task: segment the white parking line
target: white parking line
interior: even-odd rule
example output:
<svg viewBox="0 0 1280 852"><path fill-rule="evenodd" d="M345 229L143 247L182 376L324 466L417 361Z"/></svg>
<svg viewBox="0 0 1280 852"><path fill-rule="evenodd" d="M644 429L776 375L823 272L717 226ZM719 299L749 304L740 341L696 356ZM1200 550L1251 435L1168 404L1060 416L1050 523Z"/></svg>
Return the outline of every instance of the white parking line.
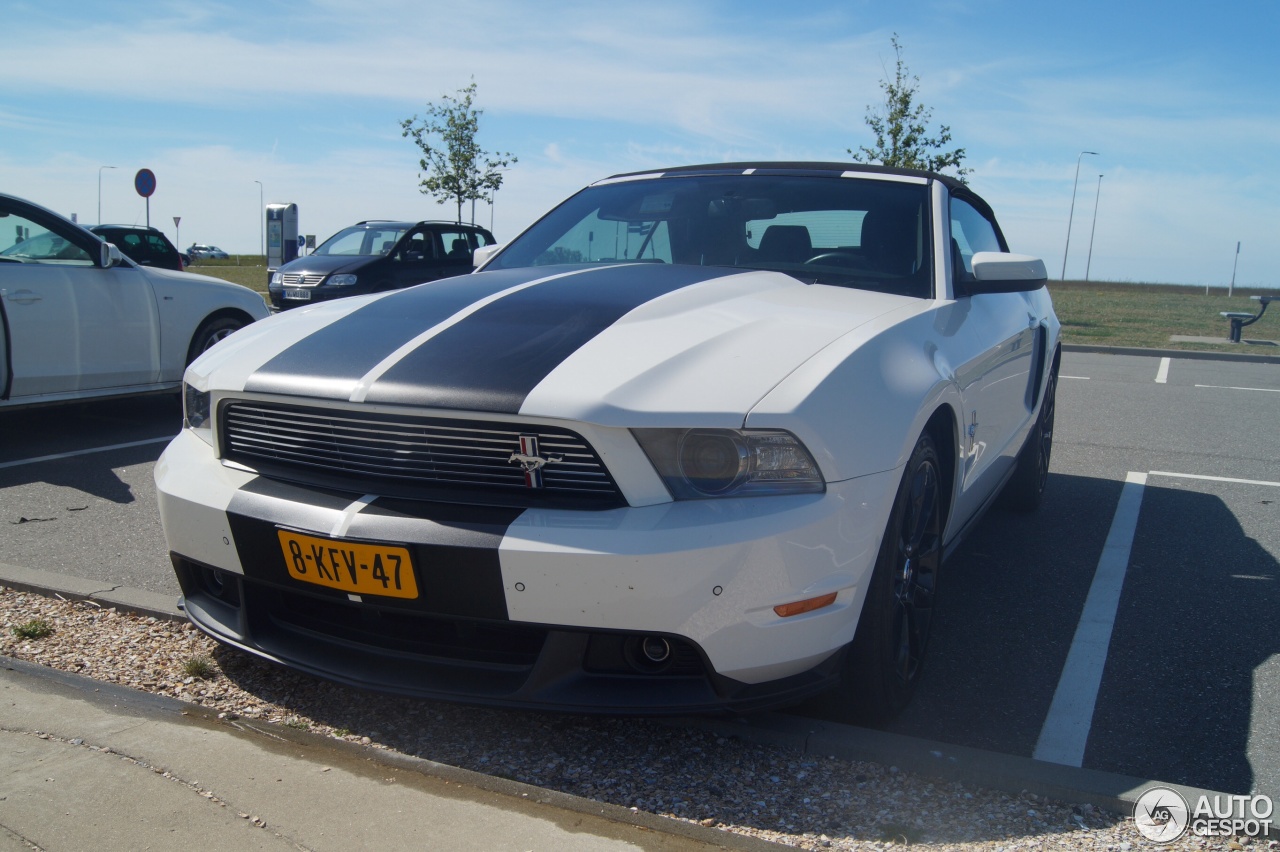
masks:
<svg viewBox="0 0 1280 852"><path fill-rule="evenodd" d="M1073 641L1048 713L1033 753L1034 759L1079 767L1082 763L1134 537L1147 477L1145 473L1129 472L1127 476Z"/></svg>
<svg viewBox="0 0 1280 852"><path fill-rule="evenodd" d="M1151 471L1148 476L1155 476L1213 481L1217 482L1275 487L1280 487L1280 482L1265 481L1181 473L1158 471Z"/></svg>
<svg viewBox="0 0 1280 852"><path fill-rule="evenodd" d="M1268 487L1280 487L1280 482L1161 471L1128 473L1062 673L1033 754L1034 759L1078 767L1082 765L1125 576L1148 477L1176 478Z"/></svg>
<svg viewBox="0 0 1280 852"><path fill-rule="evenodd" d="M1089 380L1090 377L1078 376L1064 375L1060 375L1059 378L1061 380L1067 379L1074 380Z"/></svg>
<svg viewBox="0 0 1280 852"><path fill-rule="evenodd" d="M1222 389L1246 391L1271 392L1280 393L1280 389L1266 388L1235 387L1227 386L1217 386L1196 384L1195 388L1216 389Z"/></svg>
<svg viewBox="0 0 1280 852"><path fill-rule="evenodd" d="M1160 363L1155 381L1155 382L1163 384L1167 382L1168 375L1172 358L1166 357L1162 357Z"/></svg>
<svg viewBox="0 0 1280 852"><path fill-rule="evenodd" d="M159 443L166 443L172 440L174 436L149 439L89 449L49 455L5 462L0 462L0 469L8 468L57 460L79 456L149 445Z"/></svg>

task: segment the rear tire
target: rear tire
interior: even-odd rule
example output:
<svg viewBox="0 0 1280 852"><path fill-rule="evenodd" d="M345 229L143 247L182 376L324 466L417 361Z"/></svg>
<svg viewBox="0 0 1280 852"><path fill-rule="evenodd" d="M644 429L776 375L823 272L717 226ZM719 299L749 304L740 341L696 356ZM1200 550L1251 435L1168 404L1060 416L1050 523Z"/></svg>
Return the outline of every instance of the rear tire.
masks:
<svg viewBox="0 0 1280 852"><path fill-rule="evenodd" d="M943 550L942 541L944 526L942 489L944 485L939 455L932 437L926 433L920 438L906 465L876 562L855 636L848 651L839 691L850 720L865 724L881 724L901 712L909 703L918 684L931 627Z"/></svg>
<svg viewBox="0 0 1280 852"><path fill-rule="evenodd" d="M1006 485L1002 500L1005 506L1014 512L1031 512L1039 508L1043 501L1044 492L1047 485L1052 448L1056 402L1057 370L1056 365L1049 374L1040 410L1035 423L1017 459L1015 472Z"/></svg>

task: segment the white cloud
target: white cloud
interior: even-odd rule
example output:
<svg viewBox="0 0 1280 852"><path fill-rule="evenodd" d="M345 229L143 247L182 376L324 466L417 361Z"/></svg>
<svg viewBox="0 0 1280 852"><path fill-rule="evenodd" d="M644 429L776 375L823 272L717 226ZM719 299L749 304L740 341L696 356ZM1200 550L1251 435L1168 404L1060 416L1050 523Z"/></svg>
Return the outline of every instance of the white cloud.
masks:
<svg viewBox="0 0 1280 852"><path fill-rule="evenodd" d="M585 2L540 4L495 0L458 6L417 0L316 0L300 5L170 2L145 8L114 1L55 18L29 13L22 39L8 41L0 58L7 93L0 96L0 187L90 220L95 212L98 167L108 162L121 168L104 176L104 217L132 222L146 211L130 185L133 171L145 164L159 175L152 224L181 214L183 235L247 252L259 244L256 179L265 183L267 199L299 202L304 230L323 236L362 217L453 217L416 189L416 150L400 136L398 122L475 77L484 114L481 145L515 152L520 158L495 202L494 225L503 239L580 186L608 174L684 163L763 159L845 159L845 149L870 143L863 109L880 101L879 82L892 67L889 33L900 31L909 69L921 79L920 98L968 151L974 187L994 204L1015 248L1043 255L1051 270L1059 269L1076 155L1083 147L1103 152L1083 166L1071 248L1087 245L1091 190L1104 172L1093 263L1094 276L1198 282L1218 274L1220 246L1243 240L1259 279L1280 262L1273 232L1278 182L1265 156L1280 143L1280 112L1253 88L1237 92L1232 71L1157 45L1133 44L1132 55L1112 56L1077 45L1013 39L982 22L1003 9L999 3L932 2L914 25L888 27L865 7L779 8L763 3L660 1L624 9Z"/></svg>

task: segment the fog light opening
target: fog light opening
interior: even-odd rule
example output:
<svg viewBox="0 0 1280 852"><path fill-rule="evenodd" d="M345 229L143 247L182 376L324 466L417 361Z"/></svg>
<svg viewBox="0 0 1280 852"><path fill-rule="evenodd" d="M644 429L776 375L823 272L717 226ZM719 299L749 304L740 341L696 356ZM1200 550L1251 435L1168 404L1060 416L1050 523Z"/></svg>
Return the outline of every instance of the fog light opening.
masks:
<svg viewBox="0 0 1280 852"><path fill-rule="evenodd" d="M220 571L208 568L202 570L204 585L207 591L216 597L220 598L224 595L225 589L225 585Z"/></svg>
<svg viewBox="0 0 1280 852"><path fill-rule="evenodd" d="M625 638L622 645L622 657L631 672L644 675L658 675L666 673L677 660L678 647L670 640L654 634L633 634Z"/></svg>
<svg viewBox="0 0 1280 852"><path fill-rule="evenodd" d="M205 595L224 604L238 608L241 604L240 585L236 576L223 570L206 566L192 565L194 572L193 578L195 586L194 591Z"/></svg>
<svg viewBox="0 0 1280 852"><path fill-rule="evenodd" d="M642 638L641 651L646 660L655 664L665 663L671 657L671 648L669 642L664 638L652 636Z"/></svg>

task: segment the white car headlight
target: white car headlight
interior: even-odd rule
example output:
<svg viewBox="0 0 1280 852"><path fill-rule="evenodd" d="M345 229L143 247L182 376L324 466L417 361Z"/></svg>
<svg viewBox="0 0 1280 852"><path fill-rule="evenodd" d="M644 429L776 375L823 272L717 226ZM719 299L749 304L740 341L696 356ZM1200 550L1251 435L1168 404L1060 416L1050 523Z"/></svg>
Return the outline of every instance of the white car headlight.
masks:
<svg viewBox="0 0 1280 852"><path fill-rule="evenodd" d="M633 433L675 499L695 499L823 492L825 485L816 464L807 449L790 433L782 431L711 429L633 429Z"/></svg>
<svg viewBox="0 0 1280 852"><path fill-rule="evenodd" d="M356 274L337 274L329 277L324 283L336 286L354 286L358 280Z"/></svg>
<svg viewBox="0 0 1280 852"><path fill-rule="evenodd" d="M207 391L200 391L191 385L184 382L183 387L184 422L186 427L190 429L207 443L213 446L211 406L211 394Z"/></svg>
<svg viewBox="0 0 1280 852"><path fill-rule="evenodd" d="M277 271L271 274L269 285L281 286L283 282L283 274Z"/></svg>

